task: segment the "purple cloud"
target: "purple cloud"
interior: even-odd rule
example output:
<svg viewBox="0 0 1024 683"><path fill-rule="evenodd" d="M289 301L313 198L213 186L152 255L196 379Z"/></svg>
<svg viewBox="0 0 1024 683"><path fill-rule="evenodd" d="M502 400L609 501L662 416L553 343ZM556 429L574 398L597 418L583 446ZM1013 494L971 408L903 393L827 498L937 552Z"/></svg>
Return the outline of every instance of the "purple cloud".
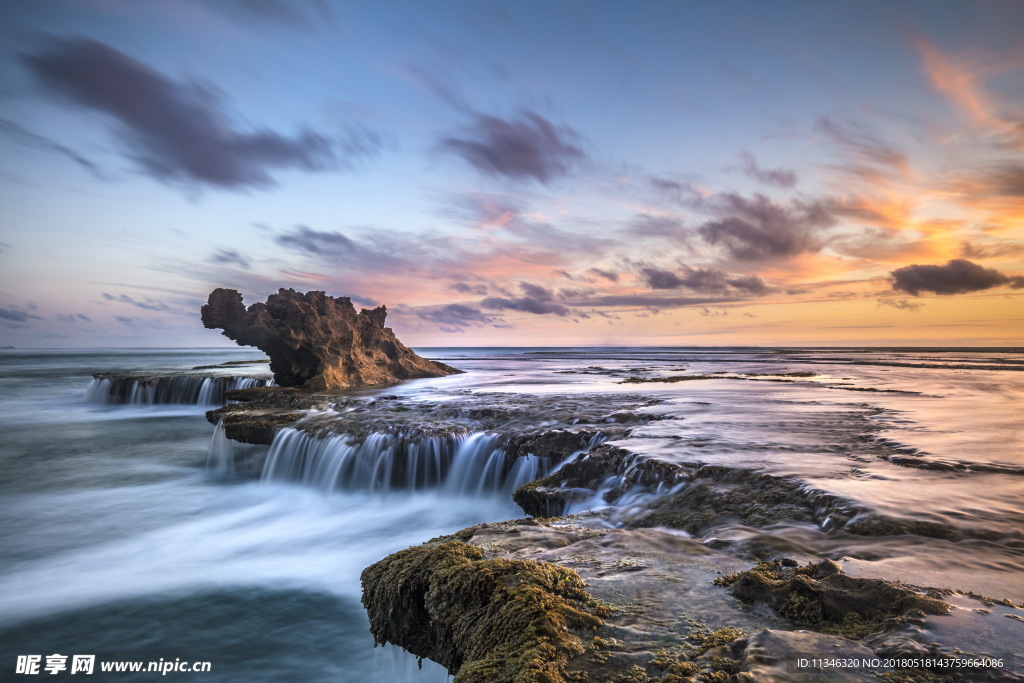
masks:
<svg viewBox="0 0 1024 683"><path fill-rule="evenodd" d="M557 126L534 112L525 111L516 118L508 120L485 114L475 114L475 120L459 136L448 136L441 139L440 148L461 157L476 169L489 176L521 180L531 179L546 183L557 177L567 174L573 165L586 157L581 145L583 136L567 126Z"/></svg>
<svg viewBox="0 0 1024 683"><path fill-rule="evenodd" d="M1008 276L994 269L984 267L964 259L954 259L943 265L910 265L891 271L893 289L917 296L924 292L947 295L966 293L985 290L1000 286L1007 285L1015 289L1024 288L1024 277L1016 276Z"/></svg>
<svg viewBox="0 0 1024 683"><path fill-rule="evenodd" d="M39 54L22 54L20 58L39 82L83 107L106 114L119 124L115 130L128 150L128 154L144 172L160 180L219 188L236 189L274 185L273 171L292 168L310 171L324 171L376 150L377 138L365 131L351 132L346 140L334 140L308 129L289 137L268 129L238 130L219 107L209 89L177 81L101 42L87 39L52 40Z"/></svg>
<svg viewBox="0 0 1024 683"><path fill-rule="evenodd" d="M817 252L823 246L818 232L834 225L835 219L823 204L817 202L807 203L796 200L785 206L774 202L765 196L758 194L751 199L732 193L725 193L718 198L717 212L725 214L724 218L707 222L697 228L697 233L711 245L722 246L731 257L743 261L750 261L787 258L806 252Z"/></svg>

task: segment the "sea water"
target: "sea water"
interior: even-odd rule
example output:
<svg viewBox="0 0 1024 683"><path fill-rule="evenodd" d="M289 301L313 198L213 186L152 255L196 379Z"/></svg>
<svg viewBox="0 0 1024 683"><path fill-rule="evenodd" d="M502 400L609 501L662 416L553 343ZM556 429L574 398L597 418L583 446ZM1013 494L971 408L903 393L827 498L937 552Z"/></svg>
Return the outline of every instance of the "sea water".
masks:
<svg viewBox="0 0 1024 683"><path fill-rule="evenodd" d="M86 396L94 372L182 370L262 355L251 349L0 351L0 668L12 675L19 656L90 655L101 661L210 662L209 681L448 681L444 669L391 647L374 649L360 601L360 571L390 553L475 524L524 516L508 495L515 485L542 473L537 462L493 475L498 445L480 434L450 447L451 476L405 488L383 485L372 469L340 482L336 473L381 453L362 453L343 444L309 445L283 431L261 477L240 475L210 462L217 445L203 405L109 405ZM665 418L638 428L622 445L652 457L714 463L790 477L893 518L928 522L949 535L858 536L800 522L756 530L736 523L715 530L722 539L846 559L846 571L1024 600L1022 539L1024 354L1010 350L809 350L796 352L750 349L428 349L423 354L466 370L465 374L352 392L362 399L385 393L411 401L441 401L471 393L492 398L529 395L542 424L546 404L565 396L649 397L662 401L649 410ZM859 454L865 439L881 440L916 457L917 467ZM675 383L621 383L631 369L646 377L723 372L722 378ZM297 449L318 450L326 475L296 475L290 439ZM769 378L765 374L812 371L815 378ZM153 680L153 674L118 673L115 680Z"/></svg>

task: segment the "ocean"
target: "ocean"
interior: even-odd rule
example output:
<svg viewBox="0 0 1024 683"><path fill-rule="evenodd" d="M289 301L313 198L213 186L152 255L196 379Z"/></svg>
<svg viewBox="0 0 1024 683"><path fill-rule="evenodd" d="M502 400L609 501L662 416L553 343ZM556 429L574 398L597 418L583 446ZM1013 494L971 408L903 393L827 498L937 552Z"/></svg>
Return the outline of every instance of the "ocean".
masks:
<svg viewBox="0 0 1024 683"><path fill-rule="evenodd" d="M310 448L295 437L269 447L251 446L258 469L238 472L230 464L233 449L203 416L214 405L152 402L152 397L111 404L98 397L93 373L174 371L262 357L257 349L0 350L0 670L13 677L20 656L91 655L99 662L210 662L210 672L168 675L206 681L446 681L445 669L392 647L374 648L360 600L361 569L396 551L480 523L525 516L510 496L514 487L544 473L539 464L495 475L486 461L501 446L482 433L459 443L449 471L403 487L353 468L353 458L387 460L381 453L325 450L316 469L296 470L292 449ZM466 374L349 391L353 401L399 400L412 404L460 403L528 406L521 419L543 428L554 412L581 400L637 404L657 418L634 428L618 445L641 455L670 462L700 462L787 478L862 512L863 523L838 529L828 517L754 525L728 519L707 532L707 542L728 543L743 557L780 553L841 559L846 573L951 588L1024 602L1024 353L1019 349L461 348L416 351L464 370ZM628 525L650 500L650 493L608 502L597 490L561 513L599 510L608 525ZM852 532L880 521L899 526L904 533ZM121 672L110 680L153 680L154 674ZM682 375L701 376L700 381L653 381ZM68 669L46 680L78 680Z"/></svg>

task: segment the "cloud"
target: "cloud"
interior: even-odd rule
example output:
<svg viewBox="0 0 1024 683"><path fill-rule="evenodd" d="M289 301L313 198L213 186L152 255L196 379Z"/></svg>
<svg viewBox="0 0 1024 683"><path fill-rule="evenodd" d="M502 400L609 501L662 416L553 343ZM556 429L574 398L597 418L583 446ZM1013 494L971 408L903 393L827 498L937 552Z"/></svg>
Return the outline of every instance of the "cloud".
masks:
<svg viewBox="0 0 1024 683"><path fill-rule="evenodd" d="M299 225L292 231L277 235L274 239L279 244L312 255L328 255L335 256L351 254L361 249L356 242L342 233L334 231L317 231L307 226Z"/></svg>
<svg viewBox="0 0 1024 683"><path fill-rule="evenodd" d="M273 239L280 245L333 265L344 264L358 272L376 272L390 270L402 270L406 272L419 272L442 265L447 259L429 244L420 239L379 230L371 234L364 234L357 240L337 231L321 231L300 224L292 230L278 234Z"/></svg>
<svg viewBox="0 0 1024 683"><path fill-rule="evenodd" d="M991 164L978 175L978 181L990 195L1005 197L1018 198L1024 196L1024 164L1017 162L1006 162L998 164Z"/></svg>
<svg viewBox="0 0 1024 683"><path fill-rule="evenodd" d="M960 255L965 258L969 259L994 258L1005 256L1010 256L1024 252L1024 244L1009 242L1001 242L993 244L978 244L965 241L960 243Z"/></svg>
<svg viewBox="0 0 1024 683"><path fill-rule="evenodd" d="M693 268L686 266L680 273L647 267L641 268L641 277L648 286L654 289L673 289L685 287L704 293L719 293L728 291L730 287L755 294L761 294L767 292L767 287L761 278L754 276L730 276L723 271L712 268Z"/></svg>
<svg viewBox="0 0 1024 683"><path fill-rule="evenodd" d="M593 308L594 307L632 307L641 306L655 309L684 307L737 302L745 300L733 297L665 297L647 294L623 294L621 295L607 295L569 301L565 302L574 306Z"/></svg>
<svg viewBox="0 0 1024 683"><path fill-rule="evenodd" d="M596 276L601 277L612 282L618 282L619 278L619 274L615 272L597 268L590 268L587 272L594 274Z"/></svg>
<svg viewBox="0 0 1024 683"><path fill-rule="evenodd" d="M796 173L790 170L780 168L776 169L769 169L763 168L758 165L754 156L748 152L743 152L741 155L744 163L743 172L748 176L769 185L781 188L791 188L795 186L797 182L797 177Z"/></svg>
<svg viewBox="0 0 1024 683"><path fill-rule="evenodd" d="M450 304L440 308L424 311L418 311L416 315L425 320L436 323L442 331L451 333L458 332L463 332L465 328L489 326L498 327L511 327L499 317L487 314L474 307L462 304Z"/></svg>
<svg viewBox="0 0 1024 683"><path fill-rule="evenodd" d="M683 286L684 281L675 274L669 271L651 268L644 268L641 272L642 277L648 286L655 289L671 289Z"/></svg>
<svg viewBox="0 0 1024 683"><path fill-rule="evenodd" d="M135 320L133 318L122 316L115 316L115 319L123 324L128 325L134 325Z"/></svg>
<svg viewBox="0 0 1024 683"><path fill-rule="evenodd" d="M934 88L942 94L952 104L964 112L976 123L993 124L997 121L990 111L991 107L988 97L979 82L984 71L964 58L954 58L947 55L929 42L918 37L914 42L922 58L924 70Z"/></svg>
<svg viewBox="0 0 1024 683"><path fill-rule="evenodd" d="M912 230L881 227L861 227L858 232L838 236L829 242L830 249L839 254L877 261L904 262L911 259L926 258L934 256L935 244L926 238L921 238L920 234Z"/></svg>
<svg viewBox="0 0 1024 683"><path fill-rule="evenodd" d="M571 167L585 158L580 134L568 126L557 126L534 112L524 111L515 119L508 120L476 112L474 122L464 129L460 135L444 137L439 144L441 149L456 154L485 175L520 180L532 179L544 183L568 173Z"/></svg>
<svg viewBox="0 0 1024 683"><path fill-rule="evenodd" d="M883 297L876 300L879 306L887 306L901 310L905 310L915 312L922 308L923 304L917 302L913 302L904 298L887 298Z"/></svg>
<svg viewBox="0 0 1024 683"><path fill-rule="evenodd" d="M491 244L498 244L497 240L506 241L504 248L524 257L531 251L542 250L562 263L566 262L566 254L573 254L573 261L578 262L583 255L600 255L620 250L623 245L620 240L606 235L604 231L595 229L592 224L585 224L582 230L570 223L569 230L549 223L545 214L530 210L522 199L514 197L480 193L463 193L451 197L449 206L440 214L446 218L452 218L464 223L479 231L486 231L496 234L494 240L486 240Z"/></svg>
<svg viewBox="0 0 1024 683"><path fill-rule="evenodd" d="M239 131L219 107L210 89L174 80L102 42L86 39L52 40L42 53L20 55L23 62L41 83L83 107L106 114L117 122L116 132L128 149L128 154L146 174L163 181L225 189L239 189L274 185L273 171L288 169L322 172L375 151L378 140L367 131L350 131L345 139L333 140L308 128L291 137L266 129Z"/></svg>
<svg viewBox="0 0 1024 683"><path fill-rule="evenodd" d="M206 260L211 263L224 264L235 264L242 268L247 269L251 268L251 262L234 249L219 249Z"/></svg>
<svg viewBox="0 0 1024 683"><path fill-rule="evenodd" d="M763 280L759 277L754 275L748 276L733 276L726 281L733 288L749 292L753 294L763 294L767 292L767 287Z"/></svg>
<svg viewBox="0 0 1024 683"><path fill-rule="evenodd" d="M0 133L15 142L25 147L55 153L73 161L99 179L107 179L96 164L69 148L44 137L31 132L16 123L0 118Z"/></svg>
<svg viewBox="0 0 1024 683"><path fill-rule="evenodd" d="M688 182L668 177L651 175L646 178L646 184L660 199L669 203L688 207L700 205L704 199L704 195L696 189Z"/></svg>
<svg viewBox="0 0 1024 683"><path fill-rule="evenodd" d="M846 119L839 121L827 117L819 120L816 127L860 161L886 170L895 169L904 177L909 176L909 165L907 157L903 152L884 142L862 125Z"/></svg>
<svg viewBox="0 0 1024 683"><path fill-rule="evenodd" d="M85 315L80 313L76 314L70 313L72 314L58 314L57 319L61 321L66 322L76 323L81 320L81 321L92 322L91 318Z"/></svg>
<svg viewBox="0 0 1024 683"><path fill-rule="evenodd" d="M893 289L917 296L924 292L952 295L985 290L1009 284L1014 289L1024 288L1024 277L1014 277L1008 276L994 269L987 268L963 259L953 259L945 265L910 265L891 271Z"/></svg>
<svg viewBox="0 0 1024 683"><path fill-rule="evenodd" d="M232 18L236 18L274 27L299 28L309 30L325 24L333 25L335 21L334 11L325 0L306 0L302 3L287 2L283 0L217 0L216 2L203 4L205 8L217 10Z"/></svg>
<svg viewBox="0 0 1024 683"><path fill-rule="evenodd" d="M777 204L759 193L751 199L730 192L717 196L716 211L726 214L724 218L707 222L697 228L697 233L711 245L722 246L731 257L743 261L749 261L786 258L806 252L818 252L823 244L816 233L835 224L835 219L822 203L810 203L794 200L787 206Z"/></svg>
<svg viewBox="0 0 1024 683"><path fill-rule="evenodd" d="M409 63L404 66L405 72L415 81L436 97L458 111L466 113L473 113L473 109L468 103L457 83L456 79L447 67L435 65L427 67L422 64Z"/></svg>
<svg viewBox="0 0 1024 683"><path fill-rule="evenodd" d="M521 282L520 287L525 296L517 298L492 297L484 299L480 304L483 308L502 310L512 310L540 315L551 314L564 317L572 313L571 309L553 301L554 295L552 291L538 285L526 282Z"/></svg>
<svg viewBox="0 0 1024 683"><path fill-rule="evenodd" d="M114 295L104 292L100 295L108 301L124 302L141 309L155 311L171 312L175 309L159 301L147 297L146 301L140 301L124 294Z"/></svg>
<svg viewBox="0 0 1024 683"><path fill-rule="evenodd" d="M38 316L15 308L8 308L0 307L0 319L18 322L25 322L31 319L42 319Z"/></svg>
<svg viewBox="0 0 1024 683"><path fill-rule="evenodd" d="M466 294L473 294L483 296L488 293L487 287L483 285L470 285L464 282L455 282L450 285L450 289Z"/></svg>

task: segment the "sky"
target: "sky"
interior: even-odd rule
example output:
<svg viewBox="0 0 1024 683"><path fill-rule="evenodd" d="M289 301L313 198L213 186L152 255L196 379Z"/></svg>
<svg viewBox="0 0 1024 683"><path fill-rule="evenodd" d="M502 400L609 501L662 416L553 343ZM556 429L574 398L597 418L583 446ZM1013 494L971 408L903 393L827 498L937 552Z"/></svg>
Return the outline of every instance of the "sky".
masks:
<svg viewBox="0 0 1024 683"><path fill-rule="evenodd" d="M246 0L44 0L0 3L0 347L228 346L232 343L199 322L199 308L217 286L238 289L250 305L285 287L349 297L358 308L387 305L389 326L410 346L764 345L1024 346L1024 2L1008 1L622 1L410 2Z"/></svg>

